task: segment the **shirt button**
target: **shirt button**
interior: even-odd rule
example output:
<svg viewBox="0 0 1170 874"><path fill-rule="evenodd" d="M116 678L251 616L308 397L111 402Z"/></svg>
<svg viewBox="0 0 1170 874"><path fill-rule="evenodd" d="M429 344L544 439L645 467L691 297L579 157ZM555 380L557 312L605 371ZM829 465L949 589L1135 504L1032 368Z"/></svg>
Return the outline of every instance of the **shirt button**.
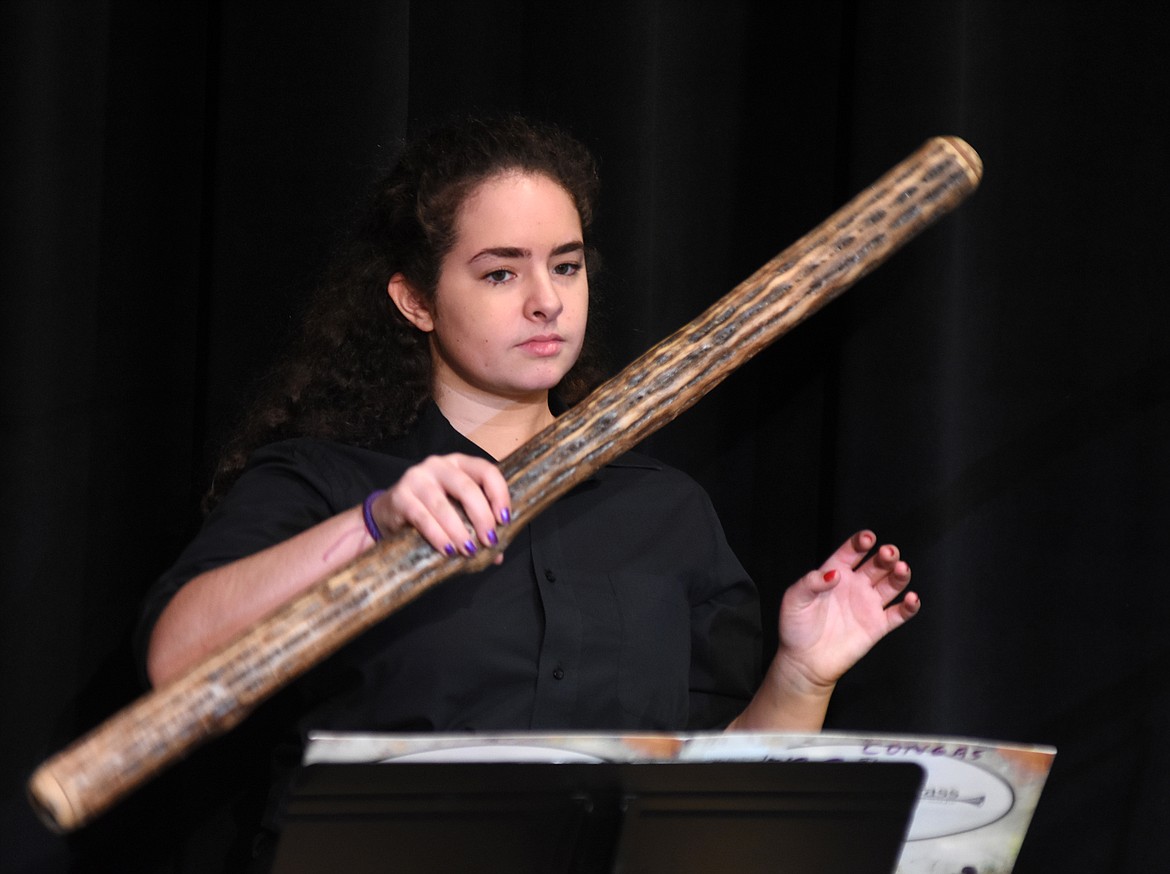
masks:
<svg viewBox="0 0 1170 874"><path fill-rule="evenodd" d="M559 680L563 679L565 672L561 667L554 668L553 675L554 679Z"/></svg>
<svg viewBox="0 0 1170 874"><path fill-rule="evenodd" d="M551 583L556 581L556 575L551 569L547 569L544 571L544 575L547 581Z"/></svg>

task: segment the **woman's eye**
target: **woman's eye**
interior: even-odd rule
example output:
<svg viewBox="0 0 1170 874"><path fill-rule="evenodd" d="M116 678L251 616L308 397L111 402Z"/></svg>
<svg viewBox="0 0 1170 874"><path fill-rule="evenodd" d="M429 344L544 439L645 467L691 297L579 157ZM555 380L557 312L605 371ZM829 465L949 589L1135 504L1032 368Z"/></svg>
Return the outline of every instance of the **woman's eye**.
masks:
<svg viewBox="0 0 1170 874"><path fill-rule="evenodd" d="M508 281L513 275L511 271L504 269L498 269L486 274L484 278L492 284L501 284Z"/></svg>
<svg viewBox="0 0 1170 874"><path fill-rule="evenodd" d="M570 276L575 274L581 270L582 263L573 261L575 262L564 262L556 265L553 269L554 273L566 276Z"/></svg>

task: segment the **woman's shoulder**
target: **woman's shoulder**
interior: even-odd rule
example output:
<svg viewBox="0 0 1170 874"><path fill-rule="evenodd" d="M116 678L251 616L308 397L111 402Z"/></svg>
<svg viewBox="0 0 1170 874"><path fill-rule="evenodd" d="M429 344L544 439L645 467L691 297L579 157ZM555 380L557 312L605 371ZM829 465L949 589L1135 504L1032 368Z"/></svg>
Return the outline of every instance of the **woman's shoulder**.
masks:
<svg viewBox="0 0 1170 874"><path fill-rule="evenodd" d="M710 505L710 499L705 488L688 473L641 451L634 450L624 453L607 464L597 475L603 480L609 481L615 486L631 489L644 490L656 496L660 501L669 501L680 506L693 501L696 506L706 507Z"/></svg>
<svg viewBox="0 0 1170 874"><path fill-rule="evenodd" d="M640 450L630 450L618 456L607 464L606 468L628 471L642 471L653 478L665 481L675 481L688 484L699 489L698 483L686 472Z"/></svg>
<svg viewBox="0 0 1170 874"><path fill-rule="evenodd" d="M253 451L247 463L246 470L266 465L283 464L305 467L338 464L363 467L368 466L378 467L397 462L408 462L406 458L401 458L387 447L367 447L336 440L305 436L284 439L265 444Z"/></svg>
<svg viewBox="0 0 1170 874"><path fill-rule="evenodd" d="M335 512L359 501L374 488L383 488L399 478L412 461L379 448L364 447L344 442L314 437L292 437L266 444L253 451L242 473L225 498L230 505L243 496L291 500L296 495L318 495L325 508Z"/></svg>

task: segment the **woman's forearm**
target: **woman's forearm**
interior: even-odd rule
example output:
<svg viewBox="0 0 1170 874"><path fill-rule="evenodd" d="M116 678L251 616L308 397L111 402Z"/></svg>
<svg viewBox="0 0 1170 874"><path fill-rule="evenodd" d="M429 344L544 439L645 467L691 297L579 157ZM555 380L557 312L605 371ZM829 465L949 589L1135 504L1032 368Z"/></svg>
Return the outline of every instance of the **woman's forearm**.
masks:
<svg viewBox="0 0 1170 874"><path fill-rule="evenodd" d="M361 506L343 512L279 544L193 578L178 591L160 615L151 634L147 654L147 673L155 688L170 681L312 585L368 549L374 543L364 524Z"/></svg>

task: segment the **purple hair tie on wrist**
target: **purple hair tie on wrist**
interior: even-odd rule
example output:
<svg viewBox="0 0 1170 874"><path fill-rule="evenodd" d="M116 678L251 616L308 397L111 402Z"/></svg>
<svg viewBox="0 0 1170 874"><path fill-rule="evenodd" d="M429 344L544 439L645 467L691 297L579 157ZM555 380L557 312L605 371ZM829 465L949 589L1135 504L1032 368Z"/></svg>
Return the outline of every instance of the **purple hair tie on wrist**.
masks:
<svg viewBox="0 0 1170 874"><path fill-rule="evenodd" d="M363 503L363 516L366 529L373 540L377 542L383 539L383 535L373 517L372 510L372 505L387 490L379 489L370 493Z"/></svg>

